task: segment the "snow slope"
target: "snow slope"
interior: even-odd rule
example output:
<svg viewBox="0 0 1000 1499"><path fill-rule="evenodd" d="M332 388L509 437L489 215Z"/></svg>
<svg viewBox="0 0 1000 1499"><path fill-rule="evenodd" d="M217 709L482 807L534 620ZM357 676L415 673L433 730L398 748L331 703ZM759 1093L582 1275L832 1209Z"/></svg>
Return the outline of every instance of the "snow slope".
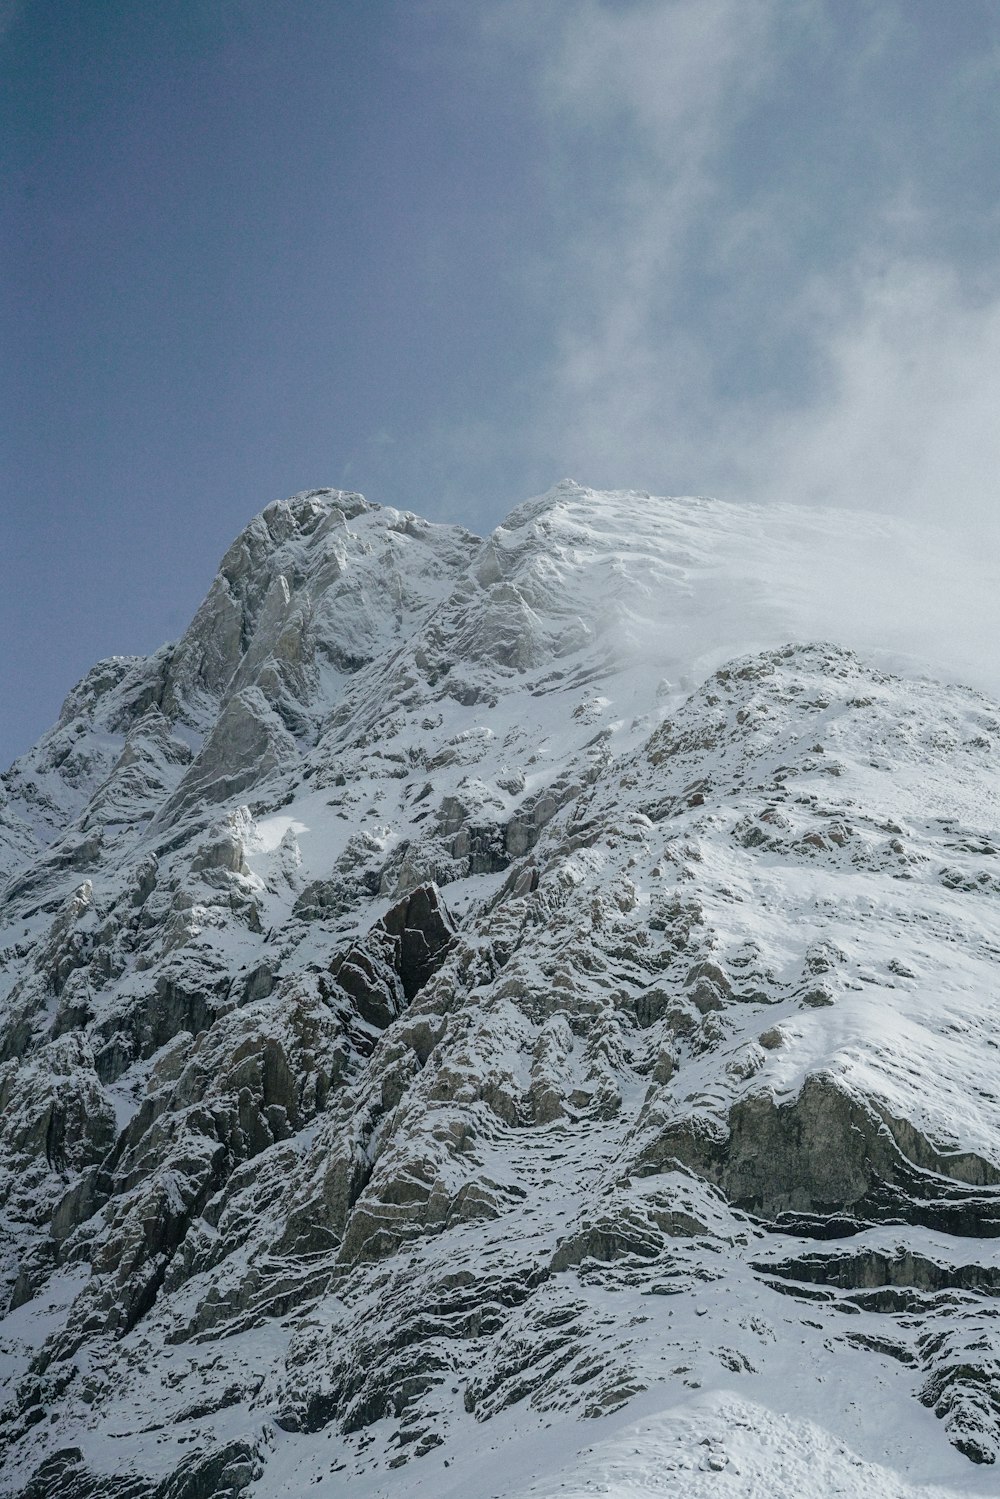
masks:
<svg viewBox="0 0 1000 1499"><path fill-rule="evenodd" d="M68 698L58 725L3 778L0 1078L6 1315L0 1323L2 1494L33 1496L370 1495L988 1494L1000 1445L1000 1016L996 1004L1000 704L925 673L990 675L971 626L939 628L951 605L931 600L914 627L891 571L927 568L913 535L884 520L589 491L569 482L519 508L485 541L336 491L312 491L264 511L233 545L184 639L147 660L102 662ZM857 557L887 557L876 599Z"/></svg>

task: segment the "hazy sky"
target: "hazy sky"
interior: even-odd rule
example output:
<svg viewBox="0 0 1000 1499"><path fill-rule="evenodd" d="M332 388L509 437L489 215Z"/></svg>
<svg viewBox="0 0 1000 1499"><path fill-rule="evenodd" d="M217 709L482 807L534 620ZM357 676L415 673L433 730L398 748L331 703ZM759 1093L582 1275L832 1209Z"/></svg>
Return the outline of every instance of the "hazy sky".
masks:
<svg viewBox="0 0 1000 1499"><path fill-rule="evenodd" d="M1 253L0 762L5 763L51 722L69 685L99 656L151 650L185 626L231 537L268 501L309 486L333 485L481 530L567 473L591 485L839 504L939 518L981 540L997 525L1000 446L1000 9L994 0L275 0L0 0Z"/></svg>

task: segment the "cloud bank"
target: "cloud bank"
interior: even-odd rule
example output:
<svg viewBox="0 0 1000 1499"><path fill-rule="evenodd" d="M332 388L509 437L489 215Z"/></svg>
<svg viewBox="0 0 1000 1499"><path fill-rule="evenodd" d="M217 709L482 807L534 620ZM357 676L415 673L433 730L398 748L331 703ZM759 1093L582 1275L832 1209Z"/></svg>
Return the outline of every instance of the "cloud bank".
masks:
<svg viewBox="0 0 1000 1499"><path fill-rule="evenodd" d="M588 483L709 492L739 500L820 503L923 517L970 531L999 529L1000 277L988 167L1000 163L1000 140L980 118L997 80L1000 34L988 11L973 5L961 26L939 40L930 12L894 4L842 6L820 0L593 0L540 7L500 0L477 14L477 42L492 66L508 65L530 82L564 231L541 279L552 317L551 349L523 441L547 472L572 472Z"/></svg>

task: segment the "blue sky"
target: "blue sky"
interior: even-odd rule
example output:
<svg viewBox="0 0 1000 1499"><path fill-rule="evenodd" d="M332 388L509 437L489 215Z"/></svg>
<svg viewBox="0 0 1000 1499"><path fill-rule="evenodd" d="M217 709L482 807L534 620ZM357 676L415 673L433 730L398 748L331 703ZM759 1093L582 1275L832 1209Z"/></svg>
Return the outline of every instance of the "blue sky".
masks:
<svg viewBox="0 0 1000 1499"><path fill-rule="evenodd" d="M0 228L4 269L0 299L1 762L6 763L48 726L72 682L99 656L149 650L183 630L231 537L270 499L327 483L481 530L565 474L595 485L852 506L936 518L977 536L995 529L1000 458L1000 11L993 0L252 0L0 0Z"/></svg>

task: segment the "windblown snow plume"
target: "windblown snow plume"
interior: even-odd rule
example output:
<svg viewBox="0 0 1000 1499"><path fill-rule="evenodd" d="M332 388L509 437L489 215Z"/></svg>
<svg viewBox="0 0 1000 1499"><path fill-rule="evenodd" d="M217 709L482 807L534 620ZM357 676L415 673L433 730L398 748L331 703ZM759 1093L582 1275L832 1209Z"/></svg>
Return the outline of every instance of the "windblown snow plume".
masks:
<svg viewBox="0 0 1000 1499"><path fill-rule="evenodd" d="M103 661L70 693L58 723L0 782L0 1067L1 1493L9 1499L335 1499L505 1499L877 1495L882 1499L994 1494L1000 1443L1000 767L1000 705L982 693L994 669L977 636L985 575L965 579L966 612L924 584L949 566L890 521L589 491L568 482L518 509L487 540L325 489L268 507L236 541L186 635L152 657Z"/></svg>

